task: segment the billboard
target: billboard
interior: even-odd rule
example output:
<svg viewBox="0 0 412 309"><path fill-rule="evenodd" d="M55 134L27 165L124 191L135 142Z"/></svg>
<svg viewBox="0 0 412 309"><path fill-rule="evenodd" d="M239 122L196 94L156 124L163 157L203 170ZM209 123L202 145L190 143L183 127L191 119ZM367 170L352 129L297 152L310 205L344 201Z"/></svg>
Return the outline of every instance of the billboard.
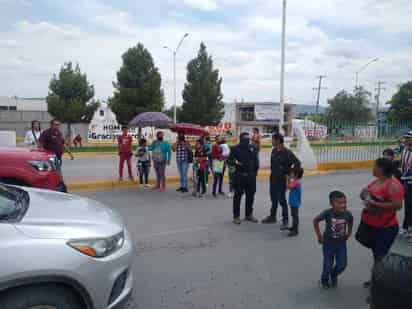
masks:
<svg viewBox="0 0 412 309"><path fill-rule="evenodd" d="M256 121L269 122L279 122L281 114L280 111L280 104L276 103L272 103L268 104L255 104L254 107L255 113L255 117Z"/></svg>

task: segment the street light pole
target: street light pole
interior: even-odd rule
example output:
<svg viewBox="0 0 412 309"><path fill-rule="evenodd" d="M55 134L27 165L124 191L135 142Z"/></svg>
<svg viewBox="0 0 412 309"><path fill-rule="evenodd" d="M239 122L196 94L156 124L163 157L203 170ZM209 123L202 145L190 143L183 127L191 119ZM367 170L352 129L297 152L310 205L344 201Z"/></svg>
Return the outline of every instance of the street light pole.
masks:
<svg viewBox="0 0 412 309"><path fill-rule="evenodd" d="M174 107L173 120L176 125L177 121L177 100L176 79L176 51L174 51L173 54L173 71L174 89Z"/></svg>
<svg viewBox="0 0 412 309"><path fill-rule="evenodd" d="M175 50L173 50L167 46L162 47L169 50L173 53L173 72L174 92L174 110L173 117L174 123L177 123L177 91L176 68L176 61L177 53L181 46L185 38L189 36L189 35L187 32L182 38L177 46Z"/></svg>
<svg viewBox="0 0 412 309"><path fill-rule="evenodd" d="M356 89L360 88L359 87L359 74L363 71L370 65L375 62L378 62L379 60L379 58L375 58L371 60L363 66L357 71L355 72L356 78L355 90Z"/></svg>
<svg viewBox="0 0 412 309"><path fill-rule="evenodd" d="M283 0L282 26L281 57L281 63L280 84L280 115L279 128L279 132L283 133L284 115L284 108L285 102L284 93L285 71L285 64L286 32L286 18L287 0Z"/></svg>

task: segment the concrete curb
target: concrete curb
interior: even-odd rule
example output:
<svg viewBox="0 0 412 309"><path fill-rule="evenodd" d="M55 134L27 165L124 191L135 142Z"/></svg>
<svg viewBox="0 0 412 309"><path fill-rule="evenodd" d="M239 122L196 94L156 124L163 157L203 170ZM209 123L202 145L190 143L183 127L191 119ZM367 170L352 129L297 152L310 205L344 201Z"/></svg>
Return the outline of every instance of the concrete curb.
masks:
<svg viewBox="0 0 412 309"><path fill-rule="evenodd" d="M69 192L83 192L98 191L107 190L124 189L137 188L138 186L137 181L131 181L129 180L121 182L117 180L107 179L109 180L82 181L76 182L68 182L67 185ZM257 180L268 180L271 172L267 169L263 170L260 170L258 176ZM321 171L305 171L305 176L324 175L333 172L332 170L325 171ZM175 185L179 184L180 180L179 176L168 176L166 182L167 180L167 185ZM151 185L154 185L155 181L153 178L149 181ZM225 178L225 182L228 182L228 177L226 174ZM189 177L190 184L192 181L192 177Z"/></svg>
<svg viewBox="0 0 412 309"><path fill-rule="evenodd" d="M73 153L74 159L79 158L90 158L109 157L117 157L118 155L118 153L112 152L79 152L77 153L75 152ZM68 159L71 157L66 153L65 153L63 157L63 158Z"/></svg>
<svg viewBox="0 0 412 309"><path fill-rule="evenodd" d="M363 161L339 161L335 162L319 163L318 166L318 171L344 170L363 169L372 168L374 164L374 160L365 160Z"/></svg>
<svg viewBox="0 0 412 309"><path fill-rule="evenodd" d="M109 157L118 157L118 153L116 152L73 152L73 155L75 159L78 158L90 158ZM66 152L63 157L66 159L69 159L70 157ZM269 152L272 150L268 148L269 149L262 149L263 152Z"/></svg>

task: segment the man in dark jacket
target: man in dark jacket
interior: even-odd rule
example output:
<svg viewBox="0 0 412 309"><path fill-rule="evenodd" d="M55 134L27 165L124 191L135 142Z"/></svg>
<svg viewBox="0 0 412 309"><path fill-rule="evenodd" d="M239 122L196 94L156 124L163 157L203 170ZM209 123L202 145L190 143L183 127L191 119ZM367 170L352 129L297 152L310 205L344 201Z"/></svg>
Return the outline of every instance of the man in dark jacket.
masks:
<svg viewBox="0 0 412 309"><path fill-rule="evenodd" d="M246 196L246 211L245 220L255 223L259 222L253 215L253 208L254 198L256 191L256 178L259 167L258 153L255 146L250 144L250 138L249 133L242 133L240 136L240 143L232 148L229 160L234 163L236 169L233 178L234 195L233 202L233 224L240 224L240 205L243 192Z"/></svg>
<svg viewBox="0 0 412 309"><path fill-rule="evenodd" d="M293 152L284 146L284 138L280 133L275 133L272 137L273 148L271 156L271 165L270 188L270 193L272 205L270 215L261 222L264 223L277 223L277 212L278 204L280 204L282 208L282 228L287 227L289 222L288 207L286 199L287 178L290 173L291 168L295 166L300 166L301 164Z"/></svg>

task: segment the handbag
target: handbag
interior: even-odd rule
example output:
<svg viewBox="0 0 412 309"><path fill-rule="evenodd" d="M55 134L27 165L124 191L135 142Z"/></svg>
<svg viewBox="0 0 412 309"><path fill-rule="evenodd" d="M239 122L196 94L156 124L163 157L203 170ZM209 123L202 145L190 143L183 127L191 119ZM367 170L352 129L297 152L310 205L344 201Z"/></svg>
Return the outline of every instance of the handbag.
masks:
<svg viewBox="0 0 412 309"><path fill-rule="evenodd" d="M361 220L355 235L355 239L363 246L369 249L371 249L372 248L375 241L374 238L374 232L375 228L365 223Z"/></svg>
<svg viewBox="0 0 412 309"><path fill-rule="evenodd" d="M218 160L213 160L213 172L216 174L221 174L223 173L224 165L224 161Z"/></svg>
<svg viewBox="0 0 412 309"><path fill-rule="evenodd" d="M392 215L381 228L371 226L365 223L361 220L355 235L355 239L363 246L371 250L374 246L376 238L376 231L379 229L384 229L386 225L392 221L393 217ZM365 210L362 213L363 216L363 213Z"/></svg>

